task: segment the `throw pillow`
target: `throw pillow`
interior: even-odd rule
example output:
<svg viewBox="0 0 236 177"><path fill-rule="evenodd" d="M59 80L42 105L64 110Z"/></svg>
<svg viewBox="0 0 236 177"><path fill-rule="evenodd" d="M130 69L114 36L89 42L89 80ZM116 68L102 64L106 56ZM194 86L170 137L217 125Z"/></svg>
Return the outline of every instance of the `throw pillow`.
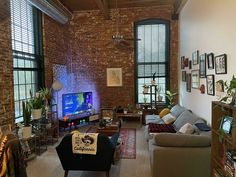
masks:
<svg viewBox="0 0 236 177"><path fill-rule="evenodd" d="M178 116L186 110L185 108L177 104L178 105L174 105L176 106L172 107L170 111L172 115L176 117L177 119L178 117Z"/></svg>
<svg viewBox="0 0 236 177"><path fill-rule="evenodd" d="M210 131L211 129L207 124L203 123L195 123L195 126L201 131Z"/></svg>
<svg viewBox="0 0 236 177"><path fill-rule="evenodd" d="M173 123L176 119L177 118L170 113L166 115L161 119L166 123L164 124L169 124Z"/></svg>
<svg viewBox="0 0 236 177"><path fill-rule="evenodd" d="M181 127L179 131L180 133L187 134L192 134L194 132L194 128L193 127L190 123L187 123Z"/></svg>
<svg viewBox="0 0 236 177"><path fill-rule="evenodd" d="M160 118L161 118L169 113L170 113L170 109L166 108L162 110L159 114Z"/></svg>

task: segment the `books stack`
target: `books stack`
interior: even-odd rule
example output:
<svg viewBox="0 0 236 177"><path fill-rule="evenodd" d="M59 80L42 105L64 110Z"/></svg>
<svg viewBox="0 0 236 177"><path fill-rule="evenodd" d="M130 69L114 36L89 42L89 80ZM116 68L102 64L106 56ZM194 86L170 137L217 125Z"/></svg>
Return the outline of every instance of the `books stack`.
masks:
<svg viewBox="0 0 236 177"><path fill-rule="evenodd" d="M224 176L220 170L219 168L218 170L214 169L213 172L213 177L224 177Z"/></svg>
<svg viewBox="0 0 236 177"><path fill-rule="evenodd" d="M234 151L227 151L226 154L225 164L224 168L229 177L235 177L235 172L236 164L235 159L236 161L236 152Z"/></svg>

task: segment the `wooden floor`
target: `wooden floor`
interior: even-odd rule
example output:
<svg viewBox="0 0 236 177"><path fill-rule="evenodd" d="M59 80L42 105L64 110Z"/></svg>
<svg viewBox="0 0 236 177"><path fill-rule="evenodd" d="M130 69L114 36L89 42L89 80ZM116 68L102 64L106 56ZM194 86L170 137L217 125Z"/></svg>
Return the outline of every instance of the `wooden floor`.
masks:
<svg viewBox="0 0 236 177"><path fill-rule="evenodd" d="M110 172L110 177L151 177L150 165L148 151L148 145L144 138L144 132L143 134L144 127L140 127L139 121L125 121L121 126L124 127L136 128L136 159L122 159L114 164L112 166ZM28 161L27 171L28 177L64 177L64 170L63 170L55 150L56 144L53 146L49 146L47 151L42 154L41 156L37 156L37 158L29 162ZM75 171L69 171L68 177L104 177L106 176L105 172L97 172ZM82 129L84 128L86 127L82 127Z"/></svg>

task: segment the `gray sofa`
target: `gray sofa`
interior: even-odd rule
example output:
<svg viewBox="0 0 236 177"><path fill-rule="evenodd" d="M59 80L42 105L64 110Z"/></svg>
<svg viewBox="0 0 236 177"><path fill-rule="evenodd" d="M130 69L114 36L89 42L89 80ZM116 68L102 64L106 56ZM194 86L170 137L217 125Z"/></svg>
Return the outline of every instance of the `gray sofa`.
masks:
<svg viewBox="0 0 236 177"><path fill-rule="evenodd" d="M211 167L210 163L211 151L211 131L202 131L197 128L194 124L199 123L206 123L203 119L199 118L188 110L176 104L171 110L172 115L176 116L176 120L173 124L177 132L177 133L158 133L150 135L148 131L148 125L146 125L145 132L145 136L148 141L150 158L152 177L210 177L210 171ZM192 124L195 130L193 134L178 134L178 130L187 123ZM158 115L154 115L150 116L146 116L146 123L164 123L159 117Z"/></svg>

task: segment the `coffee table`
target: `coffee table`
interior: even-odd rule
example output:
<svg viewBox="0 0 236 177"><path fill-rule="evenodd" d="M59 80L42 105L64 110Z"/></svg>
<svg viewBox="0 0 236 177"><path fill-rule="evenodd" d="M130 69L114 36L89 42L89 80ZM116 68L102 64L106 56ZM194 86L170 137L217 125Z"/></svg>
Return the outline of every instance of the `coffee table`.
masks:
<svg viewBox="0 0 236 177"><path fill-rule="evenodd" d="M139 119L140 125L142 128L142 114L136 113L125 113L127 114L121 113L117 113L116 116L118 119L124 118L128 118L132 119L137 118Z"/></svg>
<svg viewBox="0 0 236 177"><path fill-rule="evenodd" d="M119 133L120 129L120 128L119 124L110 124L112 125L107 125L107 126L103 128L97 127L96 133L106 134L107 136L111 136L116 133Z"/></svg>

